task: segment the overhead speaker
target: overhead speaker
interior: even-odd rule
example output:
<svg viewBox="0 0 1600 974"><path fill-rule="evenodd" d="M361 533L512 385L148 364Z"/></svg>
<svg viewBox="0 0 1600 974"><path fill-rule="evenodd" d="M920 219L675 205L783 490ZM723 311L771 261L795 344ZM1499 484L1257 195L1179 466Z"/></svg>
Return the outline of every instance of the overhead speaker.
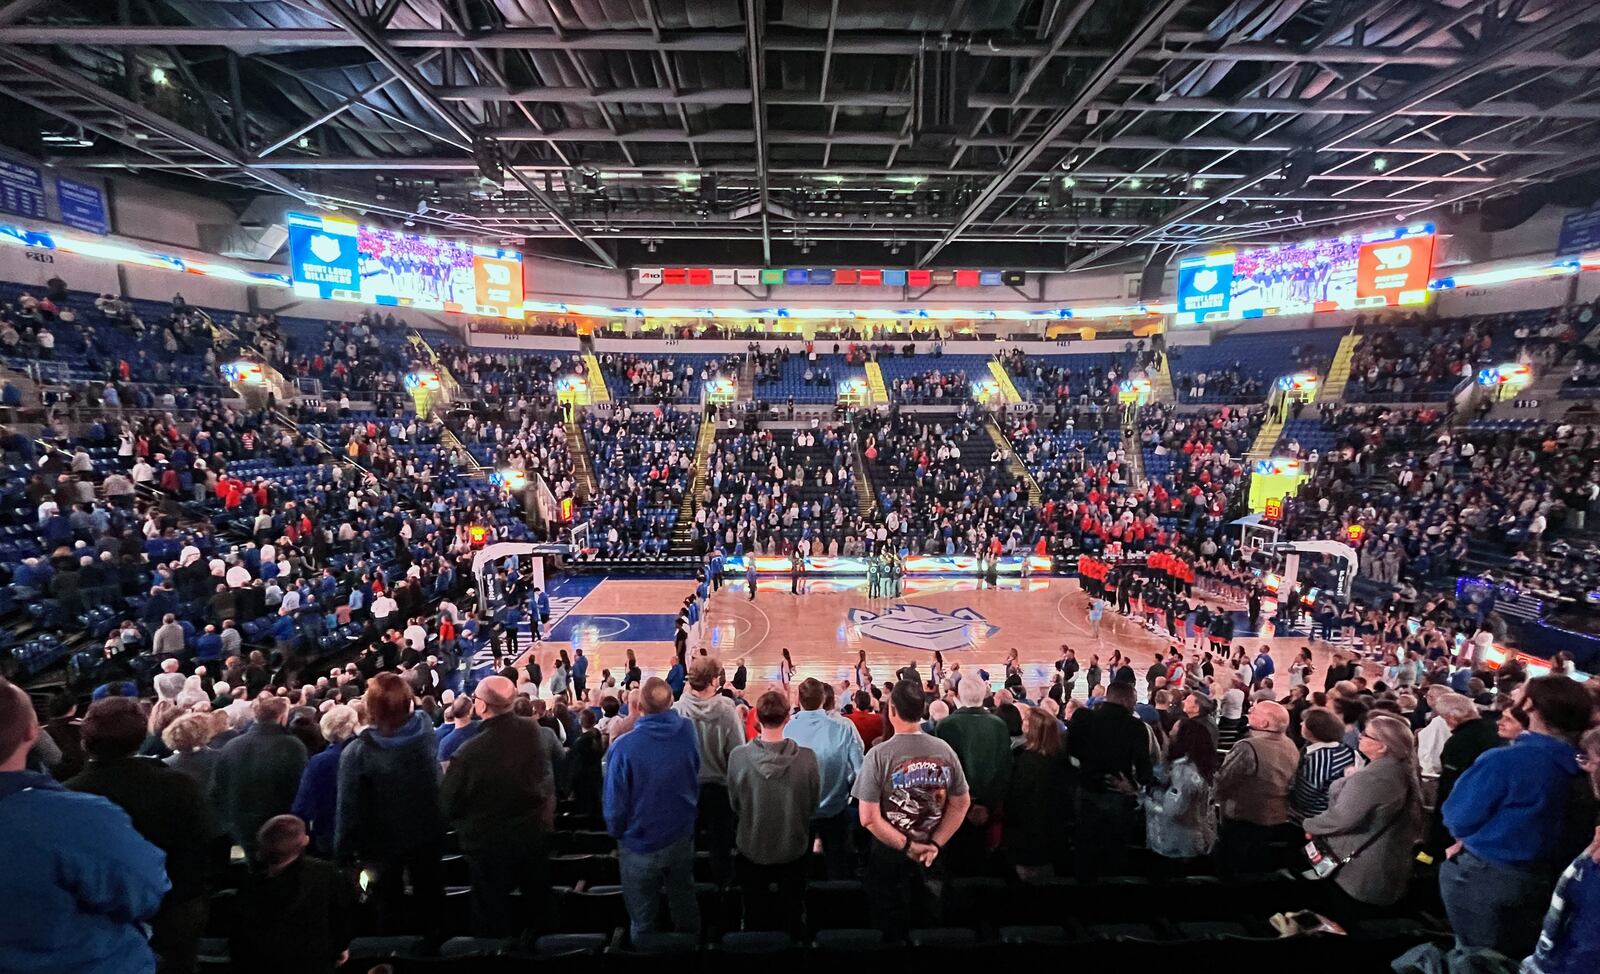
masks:
<svg viewBox="0 0 1600 974"><path fill-rule="evenodd" d="M504 171L500 148L497 142L490 139L478 138L473 141L473 158L478 171L480 181L498 186L504 182Z"/></svg>
<svg viewBox="0 0 1600 974"><path fill-rule="evenodd" d="M1316 160L1315 152L1308 150L1298 150L1289 155L1280 188L1284 194L1297 192L1303 189L1310 178L1315 174Z"/></svg>
<svg viewBox="0 0 1600 974"><path fill-rule="evenodd" d="M1152 259L1143 269L1140 279L1138 293L1138 299L1143 303L1157 301L1162 295L1162 291L1166 270L1166 262Z"/></svg>

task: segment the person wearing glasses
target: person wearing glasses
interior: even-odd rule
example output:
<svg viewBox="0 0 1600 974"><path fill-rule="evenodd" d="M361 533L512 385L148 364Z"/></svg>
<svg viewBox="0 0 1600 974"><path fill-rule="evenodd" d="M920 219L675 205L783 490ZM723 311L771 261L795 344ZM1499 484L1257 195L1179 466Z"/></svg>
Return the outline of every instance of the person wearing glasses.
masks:
<svg viewBox="0 0 1600 974"><path fill-rule="evenodd" d="M1343 864L1332 879L1349 899L1366 907L1387 907L1404 897L1409 882L1414 847L1422 835L1423 815L1414 735L1405 719L1386 714L1372 715L1358 741L1359 750L1368 763L1331 782L1326 810L1303 821L1304 832Z"/></svg>
<svg viewBox="0 0 1600 974"><path fill-rule="evenodd" d="M1443 807L1444 824L1457 841L1448 850L1440 875L1441 895L1459 947L1491 948L1508 957L1525 957L1535 948L1543 912L1563 868L1588 841L1594 817L1581 777L1576 742L1592 723L1594 703L1585 687L1564 676L1546 676L1527 681L1509 713L1524 729L1508 746L1486 750L1461 776Z"/></svg>

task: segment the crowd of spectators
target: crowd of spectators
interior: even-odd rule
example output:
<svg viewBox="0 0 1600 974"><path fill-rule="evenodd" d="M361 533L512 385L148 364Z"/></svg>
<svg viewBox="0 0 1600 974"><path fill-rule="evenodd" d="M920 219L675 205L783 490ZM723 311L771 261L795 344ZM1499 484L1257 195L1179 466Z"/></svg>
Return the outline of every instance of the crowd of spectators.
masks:
<svg viewBox="0 0 1600 974"><path fill-rule="evenodd" d="M1519 580L1531 591L1580 601L1598 579L1581 532L1600 495L1600 443L1594 428L1563 424L1506 430L1495 425L1450 427L1438 409L1406 410L1345 405L1327 411L1320 422L1335 435L1333 447L1325 454L1307 454L1314 463L1311 478L1290 507L1287 527L1295 537L1354 539L1361 553L1361 574L1392 587L1404 576L1433 585L1462 573L1475 560L1505 581Z"/></svg>
<svg viewBox="0 0 1600 974"><path fill-rule="evenodd" d="M668 932L692 938L737 929L805 935L829 924L806 879L860 880L866 921L893 944L920 926L970 924L1000 908L963 902L952 891L983 877L1047 894L1061 875L1092 891L1127 875L1218 875L1218 896L1166 903L1174 918L1216 916L1240 881L1264 882L1309 855L1341 863L1329 882L1290 893L1344 926L1410 914L1437 892L1460 950L1526 958L1536 971L1586 971L1599 958L1592 840L1600 762L1595 693L1561 674L1529 679L1517 664L1479 672L1438 655L1400 679L1334 655L1318 678L1307 649L1281 672L1264 646L1254 655L1172 651L1091 664L1086 696L1074 692L1084 669L1066 646L1044 685L1030 686L1011 658L998 689L977 668L903 666L890 683L801 681L792 696L698 653L664 679L637 674L551 685L548 697L515 666L478 680L469 696L438 688L431 657L405 640L327 677L284 680L254 656L188 675L166 666L148 694L108 694L78 718L69 707L40 726L26 694L0 681L0 826L33 839L15 849L2 885L22 918L0 937L0 959L43 956L76 969L158 954L165 969L192 968L201 932L222 927L234 958L252 969L332 970L356 933L421 936L420 952L454 934L523 939L556 932L584 889L552 889L557 861L618 881L617 912L635 949ZM695 875L718 888L736 883L728 916L703 912ZM447 910L449 862L458 855L472 908ZM227 914L208 920L219 889L234 889ZM588 856L554 855L585 834ZM229 868L230 845L247 855L246 870ZM1419 849L1441 861L1436 870L1416 865Z"/></svg>
<svg viewBox="0 0 1600 974"><path fill-rule="evenodd" d="M750 552L785 555L797 550L803 555L858 555L864 552L869 527L858 511L855 464L856 432L850 426L820 425L814 428L741 432L719 437L708 462L702 494L698 499L689 538L699 551L719 546L730 553Z"/></svg>

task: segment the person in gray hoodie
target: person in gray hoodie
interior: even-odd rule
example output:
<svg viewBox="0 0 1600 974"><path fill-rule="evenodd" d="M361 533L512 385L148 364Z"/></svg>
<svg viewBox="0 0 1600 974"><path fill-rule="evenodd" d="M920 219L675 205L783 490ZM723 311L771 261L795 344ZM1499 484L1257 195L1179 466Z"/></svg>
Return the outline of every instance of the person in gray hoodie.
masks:
<svg viewBox="0 0 1600 974"><path fill-rule="evenodd" d="M743 725L732 699L719 693L723 673L716 657L702 656L690 661L686 690L672 708L690 722L695 731L700 757L696 845L709 853L712 876L716 884L725 886L731 877L735 822L729 803L727 782L729 757L744 741Z"/></svg>
<svg viewBox="0 0 1600 974"><path fill-rule="evenodd" d="M748 930L785 929L797 937L800 933L800 912L793 907L801 901L805 886L807 857L811 843L811 823L820 803L822 781L815 753L784 737L784 728L790 718L790 704L784 693L769 690L755 703L760 736L734 750L728 761L727 793L737 822L738 871L745 904L744 927Z"/></svg>

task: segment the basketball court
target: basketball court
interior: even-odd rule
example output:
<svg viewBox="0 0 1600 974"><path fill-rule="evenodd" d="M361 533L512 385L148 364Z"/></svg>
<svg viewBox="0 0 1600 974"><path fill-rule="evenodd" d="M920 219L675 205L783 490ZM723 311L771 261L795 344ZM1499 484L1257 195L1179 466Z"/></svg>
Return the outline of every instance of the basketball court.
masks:
<svg viewBox="0 0 1600 974"><path fill-rule="evenodd" d="M701 624L690 642L691 652L705 646L731 669L744 659L752 689L776 682L781 651L787 647L796 667L796 682L809 676L835 683L851 678L858 653L865 650L875 681L882 682L910 661L926 674L935 651L967 673L982 669L998 684L1007 652L1016 649L1030 694L1048 686L1062 644L1072 647L1084 669L1097 654L1103 667L1119 649L1141 675L1156 653L1172 645L1165 632L1153 633L1140 622L1107 610L1097 639L1088 618L1089 600L1075 578L1037 577L1004 579L991 588L976 578L908 577L903 595L871 599L865 578L817 578L803 581L801 595L791 594L788 577L763 578L752 601L741 578L712 594ZM558 650L582 648L588 658L591 686L606 668L621 678L627 649L633 650L645 675L663 675L673 661L676 612L695 588L692 580L569 576L551 584L552 618L548 641L535 647L547 675ZM1311 645L1319 672L1326 664L1331 647L1302 636L1259 636L1251 634L1242 612L1235 612L1238 627L1234 645L1246 645L1252 653L1266 642L1281 672L1301 646ZM1077 695L1086 695L1086 681L1080 672Z"/></svg>

